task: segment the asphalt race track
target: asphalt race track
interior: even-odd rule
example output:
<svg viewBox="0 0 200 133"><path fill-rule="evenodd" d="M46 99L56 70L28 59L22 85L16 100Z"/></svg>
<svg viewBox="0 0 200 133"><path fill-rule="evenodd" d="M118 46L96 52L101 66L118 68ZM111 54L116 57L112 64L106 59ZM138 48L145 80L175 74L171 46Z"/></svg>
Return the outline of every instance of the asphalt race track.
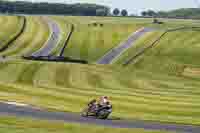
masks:
<svg viewBox="0 0 200 133"><path fill-rule="evenodd" d="M132 46L133 44L134 46L134 42L146 33L155 30L151 28L142 28L140 29L132 34L133 35L129 36L129 38L120 44L116 47L112 49L107 53L99 60L98 59L97 64L109 64L116 58L126 50Z"/></svg>
<svg viewBox="0 0 200 133"><path fill-rule="evenodd" d="M4 103L0 103L0 116L9 116L26 117L39 119L44 120L60 121L69 122L85 124L90 124L104 126L115 128L139 128L151 130L155 130L172 131L183 133L199 133L200 129L200 126L186 125L173 124L156 122L145 121L133 120L129 121L125 120L99 120L92 118L86 118L82 117L79 115L74 113L54 112L50 112L45 110L34 108L30 106L20 106Z"/></svg>
<svg viewBox="0 0 200 133"><path fill-rule="evenodd" d="M49 56L54 48L57 47L59 40L59 35L61 32L59 27L57 23L47 17L43 17L44 21L47 22L51 32L49 39L46 43L45 45L44 43L44 47L43 47L31 55L36 57L41 56Z"/></svg>

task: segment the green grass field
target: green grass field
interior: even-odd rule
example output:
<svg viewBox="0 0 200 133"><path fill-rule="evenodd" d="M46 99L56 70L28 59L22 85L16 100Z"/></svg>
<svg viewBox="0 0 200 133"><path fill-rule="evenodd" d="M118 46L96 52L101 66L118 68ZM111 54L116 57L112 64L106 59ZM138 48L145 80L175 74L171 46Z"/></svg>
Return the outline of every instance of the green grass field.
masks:
<svg viewBox="0 0 200 133"><path fill-rule="evenodd" d="M0 49L4 47L9 41L10 40L15 37L17 33L18 35L18 31L19 33L23 25L23 19L19 17L11 16L1 16L0 19L0 23L2 26L1 25L0 36L0 40L1 46L0 44Z"/></svg>
<svg viewBox="0 0 200 133"><path fill-rule="evenodd" d="M40 17L27 17L27 23L24 32L17 38L9 48L1 53L0 54L1 55L12 56L10 55L15 56L27 54L30 54L35 51L42 47L45 43L48 38L49 34L49 29L47 24L43 21L42 21Z"/></svg>
<svg viewBox="0 0 200 133"><path fill-rule="evenodd" d="M121 65L125 63L125 61L131 57L137 54L138 52L139 51L145 47L151 44L159 37L163 34L164 30L160 30L158 31L154 31L146 33L146 34L137 40L136 41L133 45L132 47L127 50L112 62L112 64Z"/></svg>
<svg viewBox="0 0 200 133"><path fill-rule="evenodd" d="M132 24L136 23L145 24L149 23L148 24L152 22L152 19L142 19L141 17L141 19L120 17L102 17L80 16L66 16L62 17L58 17L70 23L73 23L78 25L79 24L86 24L95 22L104 23L120 24Z"/></svg>
<svg viewBox="0 0 200 133"><path fill-rule="evenodd" d="M100 67L97 65L81 65L71 64L53 63L23 62L20 61L16 62L11 62L2 64L0 74L4 76L0 76L1 100L7 100L16 101L42 107L47 109L74 112L80 112L85 105L92 97L95 98L106 94L111 96L114 108L113 117L119 117L125 119L138 119L171 122L190 124L200 124L198 116L199 112L199 95L200 91L198 90L199 84L198 80L194 80L189 78L172 75L154 73L136 70L133 72L129 70L125 71L114 67ZM9 77L11 73L13 77Z"/></svg>
<svg viewBox="0 0 200 133"><path fill-rule="evenodd" d="M102 21L98 20L101 18L93 17L68 17L62 18L62 17L58 19L62 19L67 23L73 23L75 26L75 30L71 39L69 42L68 46L65 51L65 56L68 56L73 58L82 59L88 60L90 62L94 62L96 61L112 48L116 46L122 41L128 38L129 35L140 28L144 26L149 24L147 20L143 22L138 20L136 20L131 23L131 21L124 20L122 19L121 23L117 23L119 22L119 20L112 18L106 18L102 19ZM94 26L94 23L101 24L103 24L103 26Z"/></svg>
<svg viewBox="0 0 200 133"><path fill-rule="evenodd" d="M119 57L112 65L99 65L93 64L85 65L65 63L54 63L27 61L19 59L0 63L0 101L15 101L32 105L52 110L56 110L70 112L75 112L79 113L85 106L90 99L98 97L102 95L110 95L114 107L114 111L111 117L125 119L134 119L156 121L176 123L200 125L200 121L199 117L200 111L199 96L200 92L199 88L200 84L200 64L198 60L199 54L199 46L200 32L198 29L192 30L185 30L168 33L157 45L138 58L136 64L135 62L126 67L120 66L126 59L133 55L141 48L148 45L160 35L163 31L152 32L139 39L136 44ZM115 46L122 40L139 27L144 26L152 26L149 19L109 18L87 17L53 17L63 29L63 31L69 29L68 24L73 21L77 28L64 54L76 58L86 59L91 62L95 61L111 48ZM9 48L9 51L4 51L9 55L13 55L29 51L33 51L36 47L35 46L41 47L44 41L30 41L30 38L42 39L45 37L39 38L34 36L35 28L32 28L32 32L27 32L28 34L21 36L22 40L27 39L26 43L20 43ZM169 25L159 26L160 29L164 29L186 25L195 25L190 21L186 21L182 22L170 20ZM67 125L58 130L62 133L65 129L77 132L81 129L88 129L89 127L85 127L74 125ZM8 130L8 124L0 124L3 127L0 130L14 132L18 125ZM32 128L32 123L23 129L21 132L33 132L37 130ZM48 29L41 25L41 33L48 39ZM94 22L104 23L104 27L87 27ZM55 55L63 44L66 33L63 32L62 41L57 49L55 49ZM44 125L41 126L41 132L51 131ZM28 20L35 25L37 18L31 18ZM97 132L104 131L102 128L98 128ZM16 120L8 119L8 123ZM94 132L92 127L88 132ZM109 132L113 129L106 129L105 131ZM118 132L124 132L119 130Z"/></svg>
<svg viewBox="0 0 200 133"><path fill-rule="evenodd" d="M198 57L200 56L198 48L199 48L199 41L200 37L199 33L200 33L200 29L196 28L198 29L191 29L183 30L167 33L165 37L158 42L157 45L143 55L138 63L134 64L133 66L138 68L147 70L153 72L165 73L180 74L187 68L194 68L199 67L200 63L199 64ZM156 67L159 66L161 67Z"/></svg>

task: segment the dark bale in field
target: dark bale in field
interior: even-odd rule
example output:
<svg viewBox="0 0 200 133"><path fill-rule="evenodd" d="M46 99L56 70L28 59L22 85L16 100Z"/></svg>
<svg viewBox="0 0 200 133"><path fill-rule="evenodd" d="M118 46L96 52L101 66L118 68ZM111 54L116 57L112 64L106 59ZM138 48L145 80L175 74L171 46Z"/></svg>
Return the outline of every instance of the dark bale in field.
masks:
<svg viewBox="0 0 200 133"><path fill-rule="evenodd" d="M101 23L99 24L101 28L102 27L105 25Z"/></svg>
<svg viewBox="0 0 200 133"><path fill-rule="evenodd" d="M162 22L157 19L153 19L153 24L164 24L164 22Z"/></svg>
<svg viewBox="0 0 200 133"><path fill-rule="evenodd" d="M97 27L98 25L99 24L95 22L94 24L93 22L93 26Z"/></svg>
<svg viewBox="0 0 200 133"><path fill-rule="evenodd" d="M90 27L92 24L92 26L97 27L98 26L103 27L105 25L103 23L99 23L95 22L87 25Z"/></svg>

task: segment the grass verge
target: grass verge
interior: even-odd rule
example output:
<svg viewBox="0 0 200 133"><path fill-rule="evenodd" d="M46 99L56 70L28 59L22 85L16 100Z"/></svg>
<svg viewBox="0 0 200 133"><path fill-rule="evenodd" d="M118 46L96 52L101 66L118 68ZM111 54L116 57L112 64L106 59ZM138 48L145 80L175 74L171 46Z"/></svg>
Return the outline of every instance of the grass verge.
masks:
<svg viewBox="0 0 200 133"><path fill-rule="evenodd" d="M64 133L68 132L73 133L103 133L101 132L108 133L113 132L113 131L117 133L125 132L128 133L168 133L165 131L156 131L140 129L121 129L117 128L113 129L114 128L108 128L99 126L89 125L71 124L57 121L54 122L46 121L31 119L17 118L13 117L9 117L3 116L5 117L1 117L0 122L0 132L5 133L36 133L34 132L41 133Z"/></svg>

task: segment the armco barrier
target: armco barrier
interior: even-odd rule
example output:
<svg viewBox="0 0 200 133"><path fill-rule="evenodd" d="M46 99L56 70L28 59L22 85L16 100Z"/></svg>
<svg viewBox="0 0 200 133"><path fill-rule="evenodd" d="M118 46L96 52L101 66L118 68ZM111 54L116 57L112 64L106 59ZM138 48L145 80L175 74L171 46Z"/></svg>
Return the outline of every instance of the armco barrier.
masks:
<svg viewBox="0 0 200 133"><path fill-rule="evenodd" d="M67 38L65 42L65 44L61 50L59 57L60 55L62 57L64 53L64 51L67 46L72 35L74 31L74 26L75 25L71 24L71 28Z"/></svg>
<svg viewBox="0 0 200 133"><path fill-rule="evenodd" d="M56 62L60 62L71 63L77 63L84 64L88 64L88 62L84 60L77 59L73 59L68 57L52 56L23 56L23 58L27 60L40 61Z"/></svg>

